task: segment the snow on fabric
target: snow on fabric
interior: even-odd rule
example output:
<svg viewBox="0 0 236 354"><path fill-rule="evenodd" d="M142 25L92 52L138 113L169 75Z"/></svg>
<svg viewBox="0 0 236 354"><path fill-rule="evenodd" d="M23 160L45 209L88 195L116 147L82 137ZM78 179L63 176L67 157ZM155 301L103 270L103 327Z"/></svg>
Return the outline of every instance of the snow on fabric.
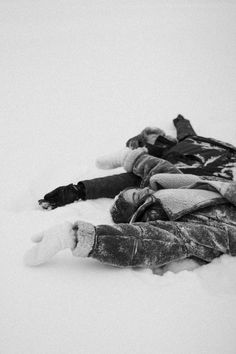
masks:
<svg viewBox="0 0 236 354"><path fill-rule="evenodd" d="M133 353L137 354L170 353L236 353L236 259L226 255L205 266L199 267L189 261L168 265L154 276L150 270L119 269L106 266L92 260L72 257L70 251L62 252L46 265L33 269L23 266L23 255L31 245L30 236L64 221L82 220L96 224L112 223L108 211L112 201L104 199L76 203L47 212L38 209L36 201L53 188L80 180L114 173L97 170L94 163L95 157L123 148L125 141L142 131L145 126L161 127L168 135L175 135L172 120L180 113L190 120L197 133L202 136L210 136L236 145L235 114L236 71L235 24L236 8L234 2L183 0L178 2L157 0L123 1L110 0L88 2L71 0L66 2L50 1L33 2L29 0L9 1L0 2L1 32L1 83L1 135L0 232L1 262L0 325L1 333L0 352L6 354L67 353L100 354Z"/></svg>

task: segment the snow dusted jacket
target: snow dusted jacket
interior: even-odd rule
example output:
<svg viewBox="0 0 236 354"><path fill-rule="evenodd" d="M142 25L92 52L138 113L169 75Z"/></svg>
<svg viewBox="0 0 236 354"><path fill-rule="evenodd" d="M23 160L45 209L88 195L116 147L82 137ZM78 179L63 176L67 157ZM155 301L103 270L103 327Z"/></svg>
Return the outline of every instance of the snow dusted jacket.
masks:
<svg viewBox="0 0 236 354"><path fill-rule="evenodd" d="M208 262L223 254L236 255L236 182L224 182L204 180L193 175L185 175L178 171L171 170L172 174L168 173L168 163L161 159L152 157L146 153L145 148L140 148L131 152L124 162L124 166L127 171L131 171L140 176L145 184L152 188L153 194L147 198L134 214L130 224L100 225L90 227L90 249L83 254L105 263L117 266L146 267L153 269L171 262L193 257L200 262ZM79 244L73 251L74 255L81 255Z"/></svg>

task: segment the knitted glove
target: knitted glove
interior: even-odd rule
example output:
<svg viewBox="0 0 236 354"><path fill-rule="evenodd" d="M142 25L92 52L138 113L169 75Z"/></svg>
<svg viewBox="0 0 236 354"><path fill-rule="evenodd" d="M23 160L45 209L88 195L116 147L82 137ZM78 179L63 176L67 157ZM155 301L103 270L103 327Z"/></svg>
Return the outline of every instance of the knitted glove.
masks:
<svg viewBox="0 0 236 354"><path fill-rule="evenodd" d="M75 229L73 228L73 224L69 222L64 223L53 227L47 230L31 237L32 241L38 243L34 247L27 251L24 257L24 263L29 266L34 266L42 264L50 260L55 254L64 249L69 248L73 249L75 247L76 243Z"/></svg>
<svg viewBox="0 0 236 354"><path fill-rule="evenodd" d="M123 148L123 149L100 157L96 159L96 166L101 169L114 169L123 166L123 163L126 157L129 153L131 150L128 148Z"/></svg>
<svg viewBox="0 0 236 354"><path fill-rule="evenodd" d="M78 185L70 184L66 186L61 186L50 192L44 196L44 199L40 199L38 202L41 207L45 209L52 209L72 203L80 199L85 199L85 189L83 184L81 183L76 184Z"/></svg>
<svg viewBox="0 0 236 354"><path fill-rule="evenodd" d="M97 159L96 162L97 167L101 169L113 169L119 167L124 167L124 169L128 172L132 172L134 161L141 155L147 153L147 148L143 147L142 147L132 150L128 148L124 148L124 149L114 153L108 154L110 155L103 156Z"/></svg>
<svg viewBox="0 0 236 354"><path fill-rule="evenodd" d="M29 266L36 266L47 262L55 255L59 252L67 248L71 249L74 256L81 257L88 257L93 248L95 240L95 227L91 224L83 221L79 221L73 224L69 222L64 222L63 224L57 225L51 228L46 231L42 232L31 237L33 242L38 243L33 247L27 251L24 257L24 263Z"/></svg>

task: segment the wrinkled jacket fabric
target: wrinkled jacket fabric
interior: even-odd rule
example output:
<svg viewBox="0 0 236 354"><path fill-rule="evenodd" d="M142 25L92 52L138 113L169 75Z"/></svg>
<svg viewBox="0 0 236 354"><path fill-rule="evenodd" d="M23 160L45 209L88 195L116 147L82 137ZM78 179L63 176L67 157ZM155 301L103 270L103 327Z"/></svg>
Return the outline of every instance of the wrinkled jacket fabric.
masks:
<svg viewBox="0 0 236 354"><path fill-rule="evenodd" d="M140 222L132 224L104 225L100 225L95 228L95 242L92 250L89 256L98 260L103 263L123 267L145 267L153 269L165 265L170 262L177 261L192 257L197 260L205 262L210 262L215 258L223 254L236 255L236 245L235 226L218 222L207 225L198 221L176 222L156 220L144 223Z"/></svg>
<svg viewBox="0 0 236 354"><path fill-rule="evenodd" d="M153 269L171 262L191 257L201 262L209 262L223 254L236 255L236 182L217 182L204 180L192 175L174 174L157 174L158 166L163 166L163 160L149 156L144 150L140 149L140 155L135 154L135 158L132 163L132 168L153 190L153 195L141 205L131 224L99 225L94 228L94 246L89 256L102 262L116 266L145 267ZM171 203L172 198L176 197L175 203ZM131 160L129 158L129 169Z"/></svg>

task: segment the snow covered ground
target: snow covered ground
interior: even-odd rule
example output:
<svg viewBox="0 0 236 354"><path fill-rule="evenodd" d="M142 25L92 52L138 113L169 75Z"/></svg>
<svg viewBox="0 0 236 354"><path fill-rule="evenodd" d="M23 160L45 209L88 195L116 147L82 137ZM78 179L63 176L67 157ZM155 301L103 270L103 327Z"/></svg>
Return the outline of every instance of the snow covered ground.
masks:
<svg viewBox="0 0 236 354"><path fill-rule="evenodd" d="M148 125L159 126L174 134L172 120L179 113L190 119L196 131L201 135L210 136L236 144L236 65L236 6L234 1L208 0L204 1L112 0L44 0L40 1L20 0L0 0L0 118L1 122L0 139L1 182L0 187L0 277L1 281L0 302L0 354L62 354L66 353L101 354L205 353L209 354L236 353L236 259L224 256L208 265L191 271L188 263L181 272L176 265L163 275L154 275L148 270L115 269L91 260L74 258L69 251L60 254L48 264L37 268L26 268L22 261L24 253L31 245L30 238L32 234L62 221L80 219L96 223L110 223L109 208L112 200L105 199L77 203L48 212L41 211L37 206L37 200L57 186L92 177L106 175L94 167L94 157L120 148L127 139Z"/></svg>

